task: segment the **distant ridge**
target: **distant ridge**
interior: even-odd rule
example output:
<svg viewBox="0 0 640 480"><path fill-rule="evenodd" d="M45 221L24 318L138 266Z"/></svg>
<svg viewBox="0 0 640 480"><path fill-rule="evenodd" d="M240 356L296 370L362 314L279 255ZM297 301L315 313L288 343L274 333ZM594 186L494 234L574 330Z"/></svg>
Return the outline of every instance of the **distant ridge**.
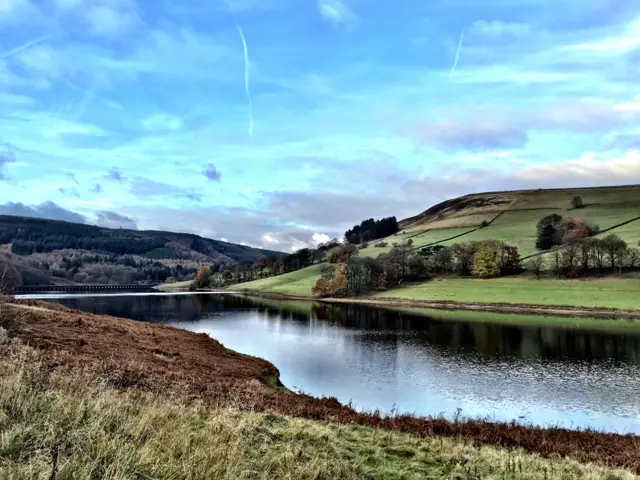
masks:
<svg viewBox="0 0 640 480"><path fill-rule="evenodd" d="M207 238L192 234L153 230L115 229L56 220L28 217L0 215L0 244L11 244L11 252L21 255L28 255L32 253L47 253L55 250L72 249L95 251L120 255L125 254L133 254L155 259L189 260L200 263L223 263L230 264L245 261L255 261L270 255L282 256L282 252L255 248Z"/></svg>

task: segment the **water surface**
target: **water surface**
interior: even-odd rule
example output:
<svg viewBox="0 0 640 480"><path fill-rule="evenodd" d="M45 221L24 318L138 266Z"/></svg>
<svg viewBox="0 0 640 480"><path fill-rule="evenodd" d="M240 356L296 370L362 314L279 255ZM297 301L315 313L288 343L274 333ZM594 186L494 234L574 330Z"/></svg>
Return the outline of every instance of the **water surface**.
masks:
<svg viewBox="0 0 640 480"><path fill-rule="evenodd" d="M171 325L197 332L205 332L231 349L267 359L279 368L283 384L316 396L333 396L360 409L402 412L453 417L458 411L463 416L522 421L542 425L561 425L571 428L593 428L610 431L640 433L640 327L611 323L611 331L598 322L598 329L582 326L573 320L556 319L568 325L552 326L547 318L543 325L531 324L530 320L520 325L516 315L487 315L488 321L483 321L482 314L460 315L464 322L450 313L399 311L356 305L324 305L307 302L252 299L240 296L200 294L192 295L161 294L147 295L137 293L93 296L59 295L45 297L71 307L90 312Z"/></svg>

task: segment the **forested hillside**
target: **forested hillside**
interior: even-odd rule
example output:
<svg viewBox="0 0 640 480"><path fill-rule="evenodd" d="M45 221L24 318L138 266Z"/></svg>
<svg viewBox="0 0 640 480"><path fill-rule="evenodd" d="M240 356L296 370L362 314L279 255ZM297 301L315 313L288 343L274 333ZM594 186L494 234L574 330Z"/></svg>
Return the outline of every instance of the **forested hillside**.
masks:
<svg viewBox="0 0 640 480"><path fill-rule="evenodd" d="M239 262L256 261L267 257L278 258L282 253L203 238L197 235L159 231L143 231L120 229L111 229L88 225L26 217L0 216L0 271L11 271L12 284L34 284L67 281L85 283L126 283L150 281L164 281L168 278L182 279L191 276L200 265L232 265Z"/></svg>

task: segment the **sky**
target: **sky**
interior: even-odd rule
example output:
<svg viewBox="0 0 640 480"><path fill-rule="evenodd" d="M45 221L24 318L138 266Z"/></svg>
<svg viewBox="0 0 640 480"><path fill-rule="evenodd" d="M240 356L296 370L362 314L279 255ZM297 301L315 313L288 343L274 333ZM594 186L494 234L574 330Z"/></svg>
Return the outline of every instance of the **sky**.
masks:
<svg viewBox="0 0 640 480"><path fill-rule="evenodd" d="M393 2L361 0L0 0L0 213L36 216L115 227L180 231L287 252L343 235L345 230L366 218L395 215L399 219L414 215L443 200L468 193L523 188L568 187L640 183L640 2L633 0L400 0Z"/></svg>

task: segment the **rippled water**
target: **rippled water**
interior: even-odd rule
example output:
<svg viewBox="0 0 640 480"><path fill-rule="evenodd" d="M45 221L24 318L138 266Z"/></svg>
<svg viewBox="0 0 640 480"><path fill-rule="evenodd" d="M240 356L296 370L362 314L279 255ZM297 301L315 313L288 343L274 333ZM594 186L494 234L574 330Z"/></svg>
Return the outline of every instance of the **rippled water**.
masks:
<svg viewBox="0 0 640 480"><path fill-rule="evenodd" d="M619 324L610 331L581 326L514 325L494 322L519 320L516 316L476 315L460 315L467 321L462 321L453 314L422 314L351 305L322 305L305 302L261 300L225 295L137 295L57 296L51 300L86 311L172 325L197 332L206 332L229 348L269 360L278 367L284 384L317 396L333 396L360 409L375 409L452 417L460 409L461 415L578 428L588 427L612 431L640 433L640 327L619 328Z"/></svg>

